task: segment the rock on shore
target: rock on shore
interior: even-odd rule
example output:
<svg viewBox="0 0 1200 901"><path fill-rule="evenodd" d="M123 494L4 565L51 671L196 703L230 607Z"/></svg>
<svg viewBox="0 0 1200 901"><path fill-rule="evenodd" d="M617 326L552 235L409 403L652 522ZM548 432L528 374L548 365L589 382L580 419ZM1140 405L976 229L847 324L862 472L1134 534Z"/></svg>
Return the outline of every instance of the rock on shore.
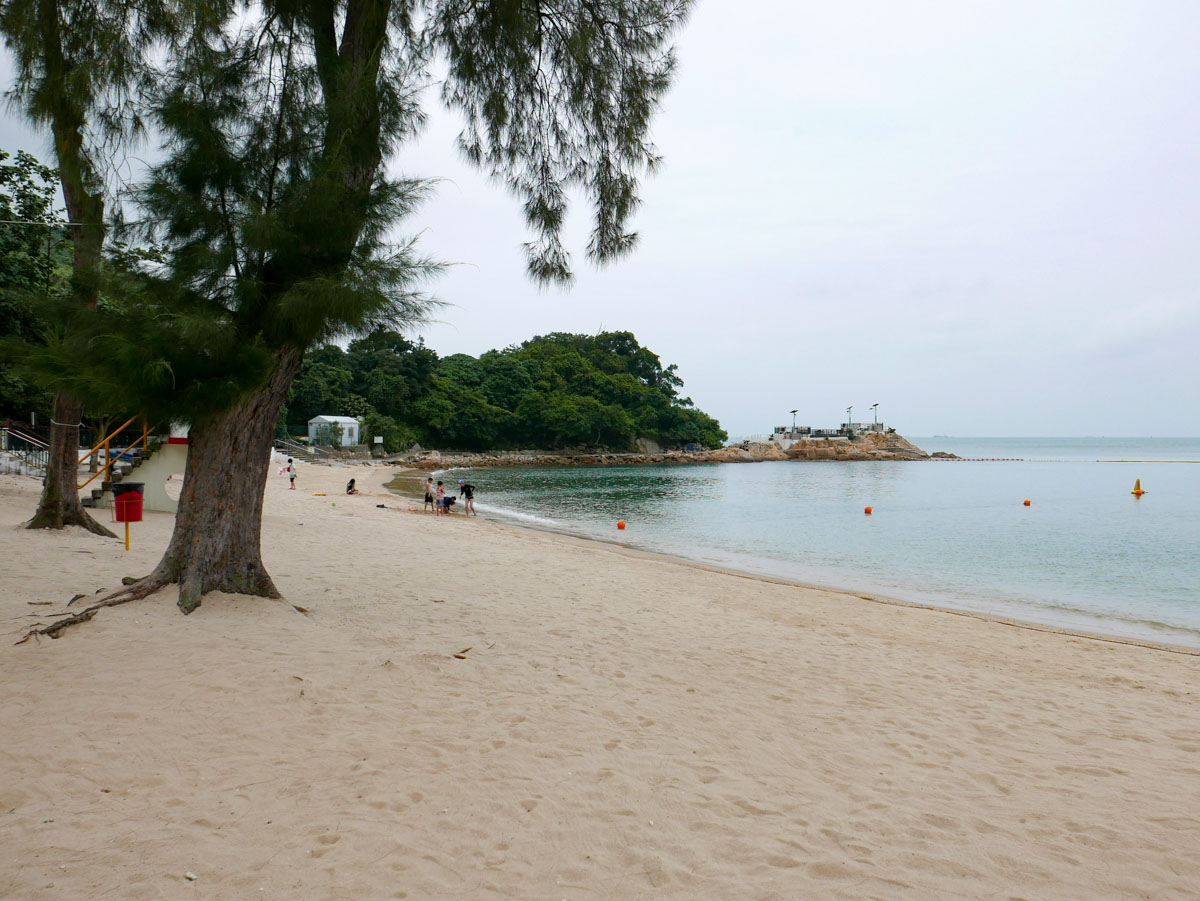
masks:
<svg viewBox="0 0 1200 901"><path fill-rule="evenodd" d="M799 441L786 450L771 442L749 442L739 445L695 452L667 451L656 453L614 453L515 451L468 453L429 451L398 455L388 458L389 463L430 471L454 467L498 467L517 466L548 467L552 466L720 463L802 460L806 461L925 460L931 456L897 434L868 433L853 441L814 439Z"/></svg>
<svg viewBox="0 0 1200 901"><path fill-rule="evenodd" d="M815 460L923 460L931 458L927 452L909 442L899 434L867 433L852 441L828 441L821 439L809 439L797 442L788 449L789 459Z"/></svg>

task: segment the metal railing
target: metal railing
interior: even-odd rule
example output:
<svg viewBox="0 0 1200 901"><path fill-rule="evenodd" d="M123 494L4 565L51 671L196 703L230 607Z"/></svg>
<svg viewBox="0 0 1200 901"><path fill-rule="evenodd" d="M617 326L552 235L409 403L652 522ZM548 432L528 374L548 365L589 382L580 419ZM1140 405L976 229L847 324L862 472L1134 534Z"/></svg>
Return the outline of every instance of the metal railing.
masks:
<svg viewBox="0 0 1200 901"><path fill-rule="evenodd" d="M14 427L2 427L0 431L0 450L4 451L9 459L14 462L19 471L23 471L27 474L39 473L44 476L48 469L49 455L49 445L39 438Z"/></svg>
<svg viewBox="0 0 1200 901"><path fill-rule="evenodd" d="M320 447L309 445L305 445L288 439L276 438L274 441L274 447L296 455L332 456L332 451Z"/></svg>
<svg viewBox="0 0 1200 901"><path fill-rule="evenodd" d="M149 454L148 439L151 431L143 417L140 436L131 444L123 449L114 458L110 447L112 440L140 417L134 416L96 443L79 461L79 465L98 454L100 450L104 449L104 465L82 484L77 487L81 490L98 478L105 476L101 480L102 485L110 480L111 471L114 465L123 459L132 461L134 457L133 453L139 443L142 445L142 455Z"/></svg>

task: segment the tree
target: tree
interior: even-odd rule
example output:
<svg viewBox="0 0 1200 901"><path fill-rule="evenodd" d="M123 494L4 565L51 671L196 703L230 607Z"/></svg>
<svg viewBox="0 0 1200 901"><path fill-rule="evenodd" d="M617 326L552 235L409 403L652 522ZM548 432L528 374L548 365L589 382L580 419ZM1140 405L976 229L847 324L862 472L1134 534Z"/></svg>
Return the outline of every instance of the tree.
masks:
<svg viewBox="0 0 1200 901"><path fill-rule="evenodd" d="M510 410L515 410L524 396L533 390L533 377L523 362L512 355L492 350L482 355L480 359L480 364L484 374L481 389L489 403Z"/></svg>
<svg viewBox="0 0 1200 901"><path fill-rule="evenodd" d="M290 387L287 403L292 423L298 433L306 430L308 421L319 415L343 415L341 400L349 393L353 376L347 365L315 359L304 360L299 374Z"/></svg>
<svg viewBox="0 0 1200 901"><path fill-rule="evenodd" d="M678 396L682 382L674 365L664 367L656 354L640 345L629 331L585 335L558 333L537 337L493 355L520 365L532 386L511 409L516 411L521 440L541 445L588 444L622 448L631 447L637 437L649 438L669 447L695 443L711 447L719 446L727 437L715 420L692 408L692 400Z"/></svg>
<svg viewBox="0 0 1200 901"><path fill-rule="evenodd" d="M346 356L352 375L352 391L364 397L378 413L401 421L405 419L412 404L432 390L432 376L439 364L438 356L421 341L411 342L395 331L379 330L363 338L350 343Z"/></svg>
<svg viewBox="0 0 1200 901"><path fill-rule="evenodd" d="M47 128L52 135L73 247L71 299L77 306L96 307L101 259L105 236L103 175L95 162L102 154L102 145L122 142L138 125L126 101L138 82L141 56L166 17L154 0L5 0L0 8L0 30L16 61L17 75L14 95L30 121ZM60 389L55 398L48 469L37 511L27 525L31 528L60 528L73 524L110 537L112 533L89 516L80 504L76 483L82 405L76 396Z"/></svg>
<svg viewBox="0 0 1200 901"><path fill-rule="evenodd" d="M217 405L191 406L174 390L144 399L143 404L175 403L174 415L191 421L184 488L172 538L157 568L125 593L132 598L177 581L181 610L189 613L211 589L278 597L260 557L261 508L271 441L280 410L307 349L323 340L386 323L412 321L422 310L415 283L432 269L406 244L389 246L383 233L414 206L425 188L418 181L385 179L380 168L385 153L401 136L412 133L417 114L403 73L388 66L389 4L360 0L338 3L267 3L237 32L228 23L219 37L192 36L164 76L155 112L170 151L140 192L140 204L159 230L169 261L150 294L169 309L190 302L236 345L261 358L260 375ZM177 343L171 366L208 354L207 347ZM396 37L402 45L409 40L404 22L396 21Z"/></svg>
<svg viewBox="0 0 1200 901"><path fill-rule="evenodd" d="M631 249L636 238L624 228L637 203L636 180L658 161L646 136L650 118L669 81L674 59L666 43L691 3L656 0L569 0L555 5L455 0L266 0L235 17L227 10L219 32L196 33L174 47L154 106L168 154L139 195L145 219L155 223L169 259L161 283L144 290L151 307L133 313L127 330L105 342L109 358L134 358L134 343L170 350L166 360L144 353L142 365L158 373L207 366L206 349L177 339L173 347L139 330L175 319L175 308L207 315L214 334L239 346L249 372L264 361L253 387L237 392L221 372L218 388L188 407L187 389L151 391L141 404L162 409L168 399L192 421L186 479L171 543L155 571L109 601L116 603L178 581L180 608L188 613L210 589L278 596L258 553L262 501L271 437L288 390L308 349L332 338L411 322L424 310L418 284L436 268L417 256L411 243L391 246L385 237L427 190L420 180L385 178L384 163L421 125L420 93L431 60L440 54L448 66L441 98L467 121L460 143L469 158L517 192L536 237L526 250L530 275L542 282L570 280L569 259L560 242L568 189L580 188L596 208L588 258L604 263ZM138 383L155 387L150 373Z"/></svg>

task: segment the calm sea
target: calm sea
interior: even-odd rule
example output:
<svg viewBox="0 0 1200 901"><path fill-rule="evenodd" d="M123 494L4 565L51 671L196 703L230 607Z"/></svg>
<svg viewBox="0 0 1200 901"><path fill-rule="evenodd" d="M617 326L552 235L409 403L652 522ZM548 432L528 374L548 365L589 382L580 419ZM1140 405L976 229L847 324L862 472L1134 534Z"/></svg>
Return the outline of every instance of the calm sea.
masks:
<svg viewBox="0 0 1200 901"><path fill-rule="evenodd" d="M1200 647L1200 439L965 439L936 437L909 439L928 451L944 450L969 458L1019 458L998 461L834 462L473 470L479 511L492 516L761 574L1081 630ZM1147 493L1139 499L1130 494L1138 477Z"/></svg>

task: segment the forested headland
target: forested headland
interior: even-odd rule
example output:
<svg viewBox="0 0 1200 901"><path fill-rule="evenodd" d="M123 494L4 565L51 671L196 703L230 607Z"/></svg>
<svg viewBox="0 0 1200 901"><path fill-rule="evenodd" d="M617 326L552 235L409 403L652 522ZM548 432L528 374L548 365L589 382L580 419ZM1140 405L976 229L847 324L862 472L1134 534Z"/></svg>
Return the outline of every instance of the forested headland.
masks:
<svg viewBox="0 0 1200 901"><path fill-rule="evenodd" d="M365 437L383 436L386 451L395 452L419 443L427 447L469 450L577 447L630 450L638 439L648 439L665 448L718 447L728 438L716 420L695 407L691 399L680 394L683 384L675 365L663 365L659 357L628 332L606 332L594 335L553 333L474 357L462 353L442 357L419 341L413 343L395 331L382 330L350 343L346 349L331 343L309 352L280 416L280 435L306 435L308 419L321 414L361 417Z"/></svg>

